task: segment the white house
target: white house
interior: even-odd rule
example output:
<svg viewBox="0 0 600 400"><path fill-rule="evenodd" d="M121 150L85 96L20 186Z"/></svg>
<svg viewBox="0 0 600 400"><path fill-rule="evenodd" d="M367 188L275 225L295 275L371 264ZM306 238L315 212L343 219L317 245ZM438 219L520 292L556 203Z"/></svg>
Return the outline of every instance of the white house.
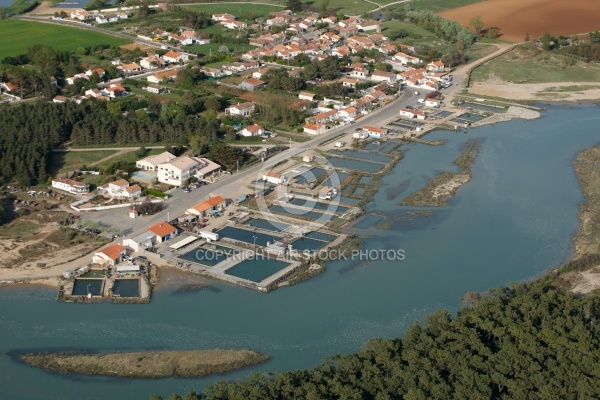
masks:
<svg viewBox="0 0 600 400"><path fill-rule="evenodd" d="M178 71L176 70L170 70L172 71L167 71L163 72L153 75L147 77L147 81L153 83L157 84L163 82L161 81L165 80L167 81L174 80L177 75Z"/></svg>
<svg viewBox="0 0 600 400"><path fill-rule="evenodd" d="M362 131L357 131L353 133L353 139L363 140L368 138L369 137L369 133L365 131L361 130Z"/></svg>
<svg viewBox="0 0 600 400"><path fill-rule="evenodd" d="M94 18L92 14L85 10L81 9L77 9L73 11L71 11L70 16L73 19L77 19L81 21L89 20Z"/></svg>
<svg viewBox="0 0 600 400"><path fill-rule="evenodd" d="M416 118L421 120L425 120L427 116L423 112L415 110L410 110L406 109L402 108L404 109L400 109L400 116L403 116L409 118Z"/></svg>
<svg viewBox="0 0 600 400"><path fill-rule="evenodd" d="M443 72L445 68L445 64L440 60L438 61L436 61L428 63L426 67L427 71L434 72Z"/></svg>
<svg viewBox="0 0 600 400"><path fill-rule="evenodd" d="M115 243L106 247L95 253L92 258L92 262L99 264L114 266L122 261L123 258L126 254L126 249L122 244Z"/></svg>
<svg viewBox="0 0 600 400"><path fill-rule="evenodd" d="M98 14L95 19L98 24L110 23L111 22L116 22L120 19L118 15L116 14Z"/></svg>
<svg viewBox="0 0 600 400"><path fill-rule="evenodd" d="M439 108L440 106L440 100L436 99L425 99L425 106L435 108Z"/></svg>
<svg viewBox="0 0 600 400"><path fill-rule="evenodd" d="M300 92L298 96L299 99L304 100L314 101L315 95L315 94L308 92L302 91L304 92Z"/></svg>
<svg viewBox="0 0 600 400"><path fill-rule="evenodd" d="M162 57L165 61L170 63L185 62L189 60L189 56L187 54L174 51L169 51L162 56Z"/></svg>
<svg viewBox="0 0 600 400"><path fill-rule="evenodd" d="M147 56L140 59L140 66L147 70L152 70L157 68L161 68L166 66L166 60L165 60L157 55L156 54L152 54Z"/></svg>
<svg viewBox="0 0 600 400"><path fill-rule="evenodd" d="M76 194L84 194L89 192L89 184L82 182L70 179L61 178L57 178L52 180L52 188L60 189L61 190Z"/></svg>
<svg viewBox="0 0 600 400"><path fill-rule="evenodd" d="M370 126L364 126L363 130L368 133L369 137L373 138L374 139L380 139L387 134L387 129L383 128L376 127Z"/></svg>
<svg viewBox="0 0 600 400"><path fill-rule="evenodd" d="M229 29L238 30L244 29L248 26L245 22L232 20L224 20L219 22L220 24Z"/></svg>
<svg viewBox="0 0 600 400"><path fill-rule="evenodd" d="M285 177L286 176L275 173L266 173L268 174L263 174L262 179L267 182L270 183L277 184L281 184L285 183Z"/></svg>
<svg viewBox="0 0 600 400"><path fill-rule="evenodd" d="M141 196L142 190L140 186L136 184L132 186L124 179L120 179L98 187L98 191L100 194L104 194L114 198L133 198Z"/></svg>
<svg viewBox="0 0 600 400"><path fill-rule="evenodd" d="M156 155L152 155L144 158L136 162L136 167L141 170L146 171L150 171L157 172L160 164L166 163L176 158L177 157L167 151Z"/></svg>
<svg viewBox="0 0 600 400"><path fill-rule="evenodd" d="M342 81L342 83L344 87L348 87L354 89L359 82L360 84L360 81L356 79L350 78L343 78Z"/></svg>
<svg viewBox="0 0 600 400"><path fill-rule="evenodd" d="M383 81L390 82L395 82L396 80L396 74L390 72L378 70L374 70L371 75L371 79L376 81L383 82Z"/></svg>
<svg viewBox="0 0 600 400"><path fill-rule="evenodd" d="M212 16L212 20L216 21L235 20L236 18L235 16L231 14L224 13L222 14L213 14Z"/></svg>
<svg viewBox="0 0 600 400"><path fill-rule="evenodd" d="M260 126L255 124L246 127L238 132L241 135L247 137L258 136L262 136L264 133L264 129Z"/></svg>
<svg viewBox="0 0 600 400"><path fill-rule="evenodd" d="M180 186L186 184L189 178L196 176L203 179L217 172L222 168L217 164L205 158L193 157L186 157L179 157L158 165L158 170L157 177L159 182L175 186Z"/></svg>
<svg viewBox="0 0 600 400"><path fill-rule="evenodd" d="M228 115L247 117L251 116L255 109L254 103L250 102L243 103L239 103L236 105L231 105L225 109L225 113Z"/></svg>
<svg viewBox="0 0 600 400"><path fill-rule="evenodd" d="M357 110L356 107L351 106L343 109L339 111L339 115L343 118L347 120L349 119L353 119L356 115L357 114Z"/></svg>
<svg viewBox="0 0 600 400"><path fill-rule="evenodd" d="M319 135L323 133L327 130L327 128L324 124L316 123L314 124L305 124L303 128L304 133L310 134L313 135Z"/></svg>
<svg viewBox="0 0 600 400"><path fill-rule="evenodd" d="M66 82L71 85L74 84L77 79L82 79L88 81L89 81L89 76L83 73L79 73L81 74L77 74L71 77L66 78Z"/></svg>

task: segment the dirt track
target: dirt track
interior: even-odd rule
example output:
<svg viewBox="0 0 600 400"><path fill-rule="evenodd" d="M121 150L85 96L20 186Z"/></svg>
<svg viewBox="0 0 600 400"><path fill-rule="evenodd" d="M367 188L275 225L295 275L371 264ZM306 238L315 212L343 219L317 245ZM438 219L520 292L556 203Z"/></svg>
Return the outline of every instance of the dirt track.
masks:
<svg viewBox="0 0 600 400"><path fill-rule="evenodd" d="M501 39L512 42L522 42L528 32L532 40L547 32L553 35L569 35L593 31L600 28L600 8L597 0L580 0L568 2L561 0L489 0L446 11L439 13L444 17L458 21L467 27L472 16L481 16L486 28L495 27L500 28Z"/></svg>

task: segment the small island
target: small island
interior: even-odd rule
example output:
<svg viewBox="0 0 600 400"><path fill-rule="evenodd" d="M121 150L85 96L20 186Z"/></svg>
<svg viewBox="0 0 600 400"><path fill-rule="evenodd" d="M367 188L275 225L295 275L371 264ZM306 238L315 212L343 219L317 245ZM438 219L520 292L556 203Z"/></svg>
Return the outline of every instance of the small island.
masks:
<svg viewBox="0 0 600 400"><path fill-rule="evenodd" d="M172 351L149 351L126 353L93 354L81 353L25 353L20 355L20 359L30 365L62 373L72 373L88 375L97 375L132 378L198 377L216 373L224 373L264 362L269 356L250 350L212 349L206 350Z"/></svg>
<svg viewBox="0 0 600 400"><path fill-rule="evenodd" d="M457 190L468 182L471 178L471 169L479 151L480 145L479 141L472 139L465 143L461 154L454 162L459 168L459 172L442 172L428 182L426 186L401 201L399 205L406 206L427 206L438 207L450 205L448 200L456 194Z"/></svg>

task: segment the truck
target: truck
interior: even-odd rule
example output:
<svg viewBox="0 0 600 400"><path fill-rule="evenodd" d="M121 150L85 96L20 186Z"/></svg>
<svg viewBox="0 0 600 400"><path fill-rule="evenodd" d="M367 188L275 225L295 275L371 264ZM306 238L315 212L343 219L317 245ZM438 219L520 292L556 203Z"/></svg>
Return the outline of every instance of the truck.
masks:
<svg viewBox="0 0 600 400"><path fill-rule="evenodd" d="M205 231L200 231L199 235L202 239L203 238L207 239L208 242L213 241L218 241L219 239L219 234L217 233Z"/></svg>

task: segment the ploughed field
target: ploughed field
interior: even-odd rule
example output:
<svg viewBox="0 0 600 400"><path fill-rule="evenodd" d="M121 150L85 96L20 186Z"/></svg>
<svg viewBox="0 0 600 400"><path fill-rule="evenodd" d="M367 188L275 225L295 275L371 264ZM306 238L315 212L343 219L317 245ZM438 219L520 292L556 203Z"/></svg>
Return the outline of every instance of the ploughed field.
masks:
<svg viewBox="0 0 600 400"><path fill-rule="evenodd" d="M499 28L500 38L507 41L522 42L528 32L531 39L537 38L547 32L554 36L563 35L570 35L590 32L600 29L600 6L597 0L580 0L568 2L561 0L489 0L438 13L443 17L458 21L465 26L469 26L469 20L474 16L481 16L484 23L484 29L494 27Z"/></svg>

